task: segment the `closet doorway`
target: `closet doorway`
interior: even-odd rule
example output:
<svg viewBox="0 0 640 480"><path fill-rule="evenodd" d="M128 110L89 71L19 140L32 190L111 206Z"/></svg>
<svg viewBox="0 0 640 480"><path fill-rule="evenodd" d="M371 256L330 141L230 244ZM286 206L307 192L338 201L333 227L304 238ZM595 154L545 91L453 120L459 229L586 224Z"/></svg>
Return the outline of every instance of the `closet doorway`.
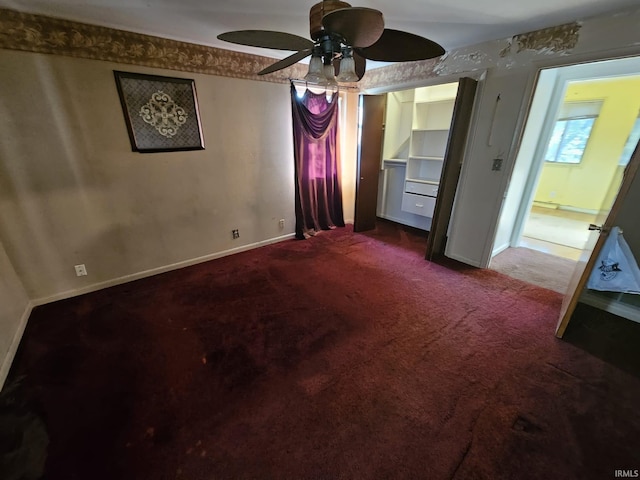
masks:
<svg viewBox="0 0 640 480"><path fill-rule="evenodd" d="M380 218L428 232L426 259L443 254L470 122L477 84L475 79L463 77L451 82L389 92L385 95L361 95L358 161L357 165L354 231L365 231L375 228L375 219Z"/></svg>

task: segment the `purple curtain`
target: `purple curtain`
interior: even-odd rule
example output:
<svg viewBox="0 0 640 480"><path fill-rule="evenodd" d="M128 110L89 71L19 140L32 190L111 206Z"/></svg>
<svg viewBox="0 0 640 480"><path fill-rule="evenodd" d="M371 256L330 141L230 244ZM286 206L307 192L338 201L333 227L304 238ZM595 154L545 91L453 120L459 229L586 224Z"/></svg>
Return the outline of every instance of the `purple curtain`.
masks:
<svg viewBox="0 0 640 480"><path fill-rule="evenodd" d="M293 84L291 84L291 95L293 122L295 168L295 190L296 238L303 239L320 231L344 226L343 212L339 173L337 130L338 130L338 95L334 94L330 103L324 94L315 94L307 89L303 96L299 97Z"/></svg>

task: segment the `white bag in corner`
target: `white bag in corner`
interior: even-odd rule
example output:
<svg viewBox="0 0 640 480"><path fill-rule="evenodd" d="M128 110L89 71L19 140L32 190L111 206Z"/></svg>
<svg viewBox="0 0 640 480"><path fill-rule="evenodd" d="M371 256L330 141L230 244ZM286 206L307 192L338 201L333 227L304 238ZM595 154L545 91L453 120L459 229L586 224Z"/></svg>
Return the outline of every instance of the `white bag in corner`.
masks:
<svg viewBox="0 0 640 480"><path fill-rule="evenodd" d="M640 270L630 248L625 240L619 227L613 227L610 232L600 253L587 283L587 288L595 290L627 293L640 294Z"/></svg>

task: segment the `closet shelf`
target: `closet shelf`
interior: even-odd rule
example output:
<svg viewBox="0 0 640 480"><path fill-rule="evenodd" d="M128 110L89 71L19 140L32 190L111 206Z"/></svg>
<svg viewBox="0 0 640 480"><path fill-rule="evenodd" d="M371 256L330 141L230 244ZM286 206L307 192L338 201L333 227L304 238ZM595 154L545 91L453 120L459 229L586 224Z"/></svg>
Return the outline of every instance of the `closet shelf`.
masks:
<svg viewBox="0 0 640 480"><path fill-rule="evenodd" d="M439 189L449 137L458 85L454 83L422 87L397 93L388 93L385 114L385 127L381 160L383 175L382 189L384 189L379 205L381 212L396 221L420 228L429 229L429 219L433 217L435 204Z"/></svg>
<svg viewBox="0 0 640 480"><path fill-rule="evenodd" d="M442 156L424 156L412 155L411 154L410 159L419 160L423 160L440 161L444 161L444 157Z"/></svg>
<svg viewBox="0 0 640 480"><path fill-rule="evenodd" d="M415 132L435 132L433 133L440 132L449 132L449 129L443 129L423 128L413 128L412 131Z"/></svg>
<svg viewBox="0 0 640 480"><path fill-rule="evenodd" d="M435 185L439 185L439 181L438 180L434 180L422 178L415 178L407 177L406 180L407 182L411 182L424 184Z"/></svg>
<svg viewBox="0 0 640 480"><path fill-rule="evenodd" d="M384 164L391 164L402 165L406 165L407 161L407 159L397 158L393 158L389 159L385 159L383 160Z"/></svg>

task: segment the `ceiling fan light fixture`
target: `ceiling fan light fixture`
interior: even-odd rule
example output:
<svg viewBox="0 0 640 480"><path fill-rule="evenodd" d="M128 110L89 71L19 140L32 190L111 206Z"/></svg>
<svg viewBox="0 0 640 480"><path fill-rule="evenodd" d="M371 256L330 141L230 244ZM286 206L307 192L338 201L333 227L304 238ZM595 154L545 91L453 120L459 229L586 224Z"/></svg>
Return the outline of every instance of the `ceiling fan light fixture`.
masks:
<svg viewBox="0 0 640 480"><path fill-rule="evenodd" d="M310 83L319 84L323 84L326 80L325 73L324 73L322 57L319 55L313 55L310 60L308 73L305 75L304 80Z"/></svg>
<svg viewBox="0 0 640 480"><path fill-rule="evenodd" d="M324 84L328 86L337 86L337 80L336 82L335 72L333 64L331 62L323 64L323 68L325 78L325 82Z"/></svg>
<svg viewBox="0 0 640 480"><path fill-rule="evenodd" d="M340 62L339 73L337 80L340 83L346 83L357 82L359 78L355 70L355 62L350 49L345 49L342 58Z"/></svg>

